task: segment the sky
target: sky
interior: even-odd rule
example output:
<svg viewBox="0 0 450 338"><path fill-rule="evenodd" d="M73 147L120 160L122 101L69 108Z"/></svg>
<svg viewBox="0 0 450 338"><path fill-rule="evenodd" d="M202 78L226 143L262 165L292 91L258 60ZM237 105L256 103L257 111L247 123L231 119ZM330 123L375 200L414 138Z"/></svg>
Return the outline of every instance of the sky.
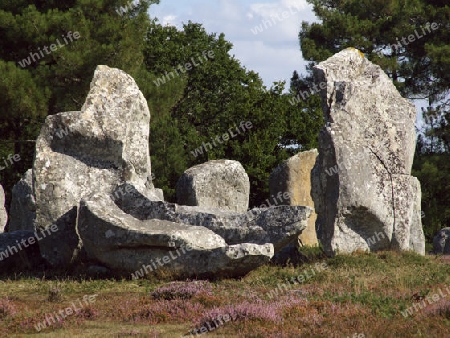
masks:
<svg viewBox="0 0 450 338"><path fill-rule="evenodd" d="M152 5L149 10L150 16L158 18L161 24L173 25L181 29L183 23L190 21L197 23L201 23L208 33L225 33L225 39L233 44L230 54L235 56L247 70L252 70L258 73L263 80L265 85L269 87L276 81L285 80L288 86L294 69L301 73L305 73L306 62L303 60L299 45L298 35L302 21L316 21L311 5L307 4L306 0L161 0L159 5Z"/></svg>

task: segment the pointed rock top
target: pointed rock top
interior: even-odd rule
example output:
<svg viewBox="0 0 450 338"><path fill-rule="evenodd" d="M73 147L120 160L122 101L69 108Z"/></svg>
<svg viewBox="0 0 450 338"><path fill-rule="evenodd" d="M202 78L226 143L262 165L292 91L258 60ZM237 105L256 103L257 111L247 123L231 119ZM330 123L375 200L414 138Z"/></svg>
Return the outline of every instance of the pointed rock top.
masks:
<svg viewBox="0 0 450 338"><path fill-rule="evenodd" d="M138 112L149 118L150 114L145 97L144 97L133 78L122 70L115 68L111 68L104 65L99 65L96 69L90 85L90 90L81 111L88 112L94 108L94 111L102 110L110 112L120 112L126 116L121 116L131 118Z"/></svg>
<svg viewBox="0 0 450 338"><path fill-rule="evenodd" d="M370 72L383 73L387 77L379 66L373 64L365 58L362 52L355 48L351 47L343 50L324 61L321 62L314 67L316 72L325 73L322 77L334 81L351 81L367 73L366 69L371 68Z"/></svg>

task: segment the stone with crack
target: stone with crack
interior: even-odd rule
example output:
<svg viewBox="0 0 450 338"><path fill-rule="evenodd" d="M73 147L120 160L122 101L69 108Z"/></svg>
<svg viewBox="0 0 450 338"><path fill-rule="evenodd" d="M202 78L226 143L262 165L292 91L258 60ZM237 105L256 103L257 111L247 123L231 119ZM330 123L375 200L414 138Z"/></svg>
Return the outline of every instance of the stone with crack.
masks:
<svg viewBox="0 0 450 338"><path fill-rule="evenodd" d="M415 177L410 176L415 147L416 135L414 124L416 116L416 110L413 104L401 96L391 81L381 68L364 58L363 54L353 48L349 48L322 62L314 68L315 82L328 84L320 92L326 125L321 129L319 137L319 155L312 172L312 194L316 211L318 215L316 226L318 238L327 254L350 253L356 250L367 250L371 251L391 249L400 250L411 250L421 254L425 254L425 242L420 215L421 185Z"/></svg>

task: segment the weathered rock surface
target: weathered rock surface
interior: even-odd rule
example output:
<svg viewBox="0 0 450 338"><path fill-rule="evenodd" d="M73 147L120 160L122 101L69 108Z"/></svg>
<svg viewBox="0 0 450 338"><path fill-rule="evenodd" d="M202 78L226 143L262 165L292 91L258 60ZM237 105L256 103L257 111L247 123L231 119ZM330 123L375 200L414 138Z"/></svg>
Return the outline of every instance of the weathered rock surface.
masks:
<svg viewBox="0 0 450 338"><path fill-rule="evenodd" d="M5 225L6 226L8 218L7 213L5 207L5 197L3 188L0 184L0 233L3 233L4 229Z"/></svg>
<svg viewBox="0 0 450 338"><path fill-rule="evenodd" d="M420 215L420 185L417 179L410 176L415 147L416 134L414 126L416 111L414 105L400 95L389 78L380 67L371 63L358 50L349 48L343 51L316 66L314 71L316 84L325 89L321 90L322 101L326 125L321 131L319 137L319 155L312 174L312 194L318 218L316 226L318 238L327 254L349 253L359 249L372 251L385 249L412 250L424 255L425 244ZM375 239L374 235L382 233Z"/></svg>
<svg viewBox="0 0 450 338"><path fill-rule="evenodd" d="M122 211L109 196L102 194L95 194L81 202L79 214L78 230L88 256L113 269L133 274L133 278L161 269L169 270L173 276L237 276L242 275L263 264L268 262L274 253L273 244L267 243L262 245L247 243L228 245L222 237L203 226L192 226L160 219L140 220Z"/></svg>
<svg viewBox="0 0 450 338"><path fill-rule="evenodd" d="M308 218L312 212L312 208L301 206L279 206L267 208L255 208L245 213L237 213L214 208L183 206L171 203L149 200L128 183L117 188L125 193L113 194L115 203L125 212L140 220L159 219L194 226L202 226L221 236L228 245L243 243L254 243L258 244L273 243L275 253L296 239L307 226Z"/></svg>
<svg viewBox="0 0 450 338"><path fill-rule="evenodd" d="M36 143L36 153L33 169L35 177L36 216L37 228L44 229L56 223L59 230L50 240L39 241L42 256L53 265L66 265L76 257L77 250L81 244L75 230L75 226L78 204L82 198L96 192L111 193L116 186L124 182L129 182L150 199L160 200L154 191L151 179L150 161L148 143L150 115L146 100L132 78L123 71L105 66L97 66L91 85L90 91L80 112L65 112L47 117Z"/></svg>
<svg viewBox="0 0 450 338"><path fill-rule="evenodd" d="M36 267L36 264L40 262L41 257L39 252L39 248L35 234L33 231L25 230L18 230L20 231L9 232L0 234L0 270L2 271L12 269L20 270L24 268L31 268ZM23 245L22 241L24 241L26 245ZM30 241L31 237L33 241Z"/></svg>
<svg viewBox="0 0 450 338"><path fill-rule="evenodd" d="M181 205L193 206L210 207L239 212L247 212L249 201L250 185L248 176L243 167L239 162L230 160L213 160L202 164L197 165L186 170L180 178L176 185L177 203Z"/></svg>
<svg viewBox="0 0 450 338"><path fill-rule="evenodd" d="M8 231L28 230L32 231L36 231L36 204L33 191L32 172L30 168L23 176L19 182L15 184L12 190L12 195L10 211L10 218L8 227Z"/></svg>
<svg viewBox="0 0 450 338"><path fill-rule="evenodd" d="M440 254L449 255L450 253L450 227L448 227L440 230L436 235L433 240L433 252L436 254Z"/></svg>
<svg viewBox="0 0 450 338"><path fill-rule="evenodd" d="M271 174L269 180L269 186L272 204L288 205L293 206L307 206L314 207L314 203L311 196L311 172L315 164L318 153L317 148L312 150L301 152L293 156L278 166ZM315 225L317 214L313 211L308 220L308 224L306 228L299 237L301 244L312 246L318 245Z"/></svg>

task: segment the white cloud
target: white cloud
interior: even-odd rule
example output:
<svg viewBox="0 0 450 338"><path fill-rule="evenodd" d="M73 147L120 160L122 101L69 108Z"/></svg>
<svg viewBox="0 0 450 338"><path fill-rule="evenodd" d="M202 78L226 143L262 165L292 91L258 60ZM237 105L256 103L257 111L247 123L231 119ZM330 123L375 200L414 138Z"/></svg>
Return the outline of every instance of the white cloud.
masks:
<svg viewBox="0 0 450 338"><path fill-rule="evenodd" d="M252 17L251 22L252 27L251 31L257 33L253 35L259 35L268 43L273 42L298 40L298 35L301 23L303 20L310 21L314 21L315 18L312 12L312 7L304 1L281 0L275 3L261 4L251 4L249 13ZM255 27L260 27L257 31Z"/></svg>
<svg viewBox="0 0 450 338"><path fill-rule="evenodd" d="M168 16L164 16L161 20L160 18L160 23L163 25L171 25L176 26L177 24L177 16L175 15L166 15Z"/></svg>
<svg viewBox="0 0 450 338"><path fill-rule="evenodd" d="M284 12L290 13L294 12L298 13L307 10L310 6L305 0L282 0L272 3L259 3L251 4L250 7L251 12L256 14L262 18L266 19L270 18L274 16L280 15Z"/></svg>
<svg viewBox="0 0 450 338"><path fill-rule="evenodd" d="M304 10L311 6L305 1L307 0L282 0L281 2L284 6L288 8L290 7L295 8L299 10Z"/></svg>

